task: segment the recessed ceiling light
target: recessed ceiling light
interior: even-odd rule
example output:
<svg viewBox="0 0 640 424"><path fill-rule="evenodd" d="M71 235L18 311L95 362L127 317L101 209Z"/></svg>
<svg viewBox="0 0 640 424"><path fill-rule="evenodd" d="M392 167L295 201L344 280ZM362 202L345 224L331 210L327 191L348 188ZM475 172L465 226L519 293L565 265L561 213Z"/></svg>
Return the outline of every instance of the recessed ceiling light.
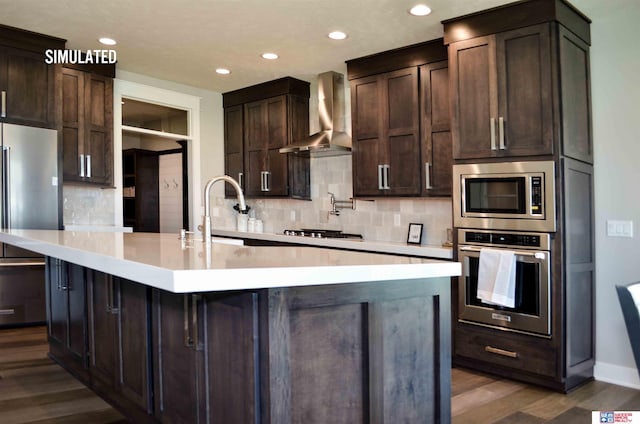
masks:
<svg viewBox="0 0 640 424"><path fill-rule="evenodd" d="M431 9L427 6L422 4L418 4L410 9L409 13L415 16L425 16L430 14L431 13Z"/></svg>
<svg viewBox="0 0 640 424"><path fill-rule="evenodd" d="M98 40L98 41L103 44L106 45L111 45L109 46L115 45L117 44L116 40L107 37L103 37Z"/></svg>
<svg viewBox="0 0 640 424"><path fill-rule="evenodd" d="M279 56L277 54L273 53L264 53L260 56L265 59L272 60L278 59Z"/></svg>
<svg viewBox="0 0 640 424"><path fill-rule="evenodd" d="M228 69L224 68L218 68L214 71L217 73L221 75L227 75L231 73L232 72Z"/></svg>
<svg viewBox="0 0 640 424"><path fill-rule="evenodd" d="M346 38L347 38L347 36L344 32L338 31L334 31L330 33L329 32L328 37L335 40L342 40Z"/></svg>

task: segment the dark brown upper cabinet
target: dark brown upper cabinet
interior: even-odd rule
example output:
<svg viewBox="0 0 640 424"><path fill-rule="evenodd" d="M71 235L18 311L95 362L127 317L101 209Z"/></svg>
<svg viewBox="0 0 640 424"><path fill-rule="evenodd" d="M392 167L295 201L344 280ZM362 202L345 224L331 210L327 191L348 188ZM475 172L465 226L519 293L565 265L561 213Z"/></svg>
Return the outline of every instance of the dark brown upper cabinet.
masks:
<svg viewBox="0 0 640 424"><path fill-rule="evenodd" d="M446 42L449 46L449 70L451 81L451 107L453 154L454 159L465 159L567 155L586 162L592 162L588 45L590 40L588 19L561 0L534 0L512 4L493 10L443 22Z"/></svg>
<svg viewBox="0 0 640 424"><path fill-rule="evenodd" d="M280 148L306 137L309 133L309 83L289 77L280 79L237 90L223 94L224 116L225 173L237 179L247 197L285 197L310 199L310 159L278 152ZM229 197L235 197L235 193L230 186L226 184L225 195Z"/></svg>
<svg viewBox="0 0 640 424"><path fill-rule="evenodd" d="M451 160L447 64L447 53L442 38L374 55L347 61L351 90L353 148L352 155L354 197L384 196L450 196L450 172Z"/></svg>
<svg viewBox="0 0 640 424"><path fill-rule="evenodd" d="M354 196L407 195L418 195L420 183L419 145L418 76L418 68L412 67L379 75L367 77L351 81L353 136L353 150L352 154L354 191Z"/></svg>
<svg viewBox="0 0 640 424"><path fill-rule="evenodd" d="M422 196L451 196L452 186L452 161L451 124L449 108L450 103L448 61L441 61L420 66L419 70L420 78L420 101L421 149L423 168Z"/></svg>
<svg viewBox="0 0 640 424"><path fill-rule="evenodd" d="M63 142L63 174L64 182L86 183L104 186L113 186L113 81L112 77L75 69L64 68L63 70L62 132Z"/></svg>
<svg viewBox="0 0 640 424"><path fill-rule="evenodd" d="M59 78L61 70L61 65L45 63L45 50L50 49L65 49L65 40L5 26L0 26L0 91L1 99L0 122L57 129L59 119L57 105L60 94L60 87Z"/></svg>

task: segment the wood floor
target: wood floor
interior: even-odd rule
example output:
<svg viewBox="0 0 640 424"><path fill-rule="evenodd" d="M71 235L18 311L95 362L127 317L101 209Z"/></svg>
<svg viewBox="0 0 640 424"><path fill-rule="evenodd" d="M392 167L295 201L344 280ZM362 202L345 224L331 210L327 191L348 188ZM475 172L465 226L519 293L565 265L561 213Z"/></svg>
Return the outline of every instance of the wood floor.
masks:
<svg viewBox="0 0 640 424"><path fill-rule="evenodd" d="M48 359L45 327L31 327L27 328L0 330L0 424L32 423L43 424L125 424L122 416L54 363ZM453 424L537 424L541 423L578 424L591 423L591 410L629 410L640 411L640 391L600 382L592 382L579 388L566 396L536 387L462 369L454 369L452 373L452 406Z"/></svg>

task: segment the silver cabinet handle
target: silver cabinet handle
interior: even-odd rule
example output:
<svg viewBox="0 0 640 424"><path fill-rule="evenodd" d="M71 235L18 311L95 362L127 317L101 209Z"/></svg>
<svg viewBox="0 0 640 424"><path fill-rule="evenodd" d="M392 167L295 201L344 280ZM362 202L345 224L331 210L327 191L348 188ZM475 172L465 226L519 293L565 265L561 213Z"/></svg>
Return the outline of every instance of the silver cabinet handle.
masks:
<svg viewBox="0 0 640 424"><path fill-rule="evenodd" d="M14 315L15 313L15 309L0 309L0 315Z"/></svg>
<svg viewBox="0 0 640 424"><path fill-rule="evenodd" d="M30 262L10 262L0 263L0 268L9 267L13 267L40 266L44 266L46 262L42 261L34 261Z"/></svg>
<svg viewBox="0 0 640 424"><path fill-rule="evenodd" d="M425 188L428 190L434 189L433 188L430 181L430 172L431 166L429 162L426 162L425 165Z"/></svg>
<svg viewBox="0 0 640 424"><path fill-rule="evenodd" d="M239 185L243 190L243 172L239 172L238 175L238 181Z"/></svg>
<svg viewBox="0 0 640 424"><path fill-rule="evenodd" d="M378 188L379 190L383 190L384 189L383 180L383 173L384 165L378 165Z"/></svg>
<svg viewBox="0 0 640 424"><path fill-rule="evenodd" d="M497 348L490 346L485 346L484 350L487 352L504 356L512 358L518 358L518 353L516 352L506 350Z"/></svg>
<svg viewBox="0 0 640 424"><path fill-rule="evenodd" d="M505 150L505 146L504 125L504 118L500 116L498 120L499 124L499 147L501 150Z"/></svg>
<svg viewBox="0 0 640 424"><path fill-rule="evenodd" d="M491 142L491 150L496 150L496 139L495 122L495 118L490 118L490 122Z"/></svg>
<svg viewBox="0 0 640 424"><path fill-rule="evenodd" d="M270 178L271 172L269 171L265 171L265 191L268 192L270 191Z"/></svg>
<svg viewBox="0 0 640 424"><path fill-rule="evenodd" d="M184 316L183 314L184 336L184 346L190 348L197 349L198 345L198 313L197 306L201 296L193 294L183 294L183 308Z"/></svg>
<svg viewBox="0 0 640 424"><path fill-rule="evenodd" d="M80 177L85 177L85 159L83 154L81 154L79 155L80 167Z"/></svg>
<svg viewBox="0 0 640 424"><path fill-rule="evenodd" d="M389 175L390 165L386 164L385 166L384 164L384 189L388 190L392 188L390 186L389 183Z"/></svg>
<svg viewBox="0 0 640 424"><path fill-rule="evenodd" d="M86 155L86 176L87 178L91 178L91 155Z"/></svg>
<svg viewBox="0 0 640 424"><path fill-rule="evenodd" d="M6 91L2 91L1 94L1 106L0 117L5 118L6 116Z"/></svg>

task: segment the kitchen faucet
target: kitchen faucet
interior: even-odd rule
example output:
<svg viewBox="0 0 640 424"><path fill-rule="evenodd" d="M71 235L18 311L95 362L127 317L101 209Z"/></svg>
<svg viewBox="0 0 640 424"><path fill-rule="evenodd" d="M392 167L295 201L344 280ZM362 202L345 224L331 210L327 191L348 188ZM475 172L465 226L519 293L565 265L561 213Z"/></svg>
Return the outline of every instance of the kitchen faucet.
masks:
<svg viewBox="0 0 640 424"><path fill-rule="evenodd" d="M212 227L210 213L210 191L212 186L219 181L226 181L235 189L239 206L239 213L245 214L247 213L247 209L244 197L240 186L236 180L227 175L223 175L214 177L207 182L204 191L205 210L204 212L202 228L203 234L203 240L207 245L211 245L211 231Z"/></svg>

